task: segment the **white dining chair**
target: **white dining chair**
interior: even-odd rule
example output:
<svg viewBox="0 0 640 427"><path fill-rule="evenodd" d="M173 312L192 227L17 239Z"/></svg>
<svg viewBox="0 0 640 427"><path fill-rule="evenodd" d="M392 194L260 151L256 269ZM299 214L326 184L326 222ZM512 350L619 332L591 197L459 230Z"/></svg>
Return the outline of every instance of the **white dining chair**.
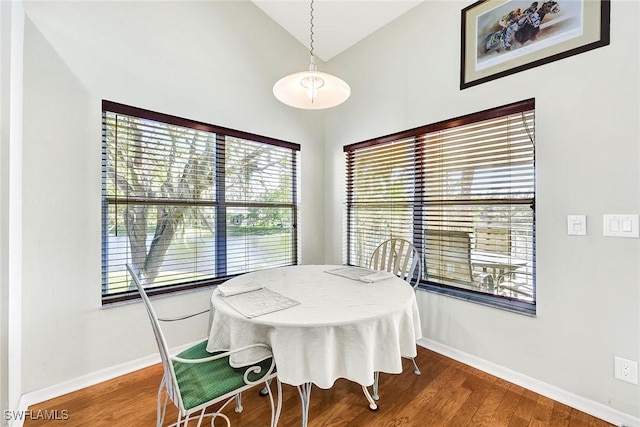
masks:
<svg viewBox="0 0 640 427"><path fill-rule="evenodd" d="M415 291L420 282L422 271L420 254L413 244L407 240L402 238L391 238L381 243L373 252L369 262L369 268L376 270L390 272L406 281ZM379 379L379 372L375 372L372 397L376 400L378 399ZM419 376L421 372L414 358L410 358L414 366L414 373Z"/></svg>
<svg viewBox="0 0 640 427"><path fill-rule="evenodd" d="M419 252L412 243L405 239L401 238L391 238L381 243L373 252L369 262L369 268L376 270L390 272L403 279L412 286L415 290L420 282L421 274L421 261Z"/></svg>

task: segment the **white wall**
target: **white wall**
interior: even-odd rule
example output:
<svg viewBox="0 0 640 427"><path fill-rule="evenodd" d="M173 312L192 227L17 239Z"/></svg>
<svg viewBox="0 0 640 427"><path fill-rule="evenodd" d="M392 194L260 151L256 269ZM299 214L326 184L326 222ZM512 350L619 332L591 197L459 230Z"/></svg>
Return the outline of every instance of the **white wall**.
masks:
<svg viewBox="0 0 640 427"><path fill-rule="evenodd" d="M343 145L535 96L538 190L537 227L538 317L530 318L423 292L419 292L424 337L638 417L638 387L613 379L613 355L639 360L640 240L602 238L602 213L640 213L639 85L638 2L613 1L612 45L462 91L458 90L460 10L469 2L435 1L421 5L326 65L352 85L352 99L328 113L323 127L323 112L299 112L277 103L269 88L281 76L306 67L307 51L249 2L105 2L27 2L25 37L23 184L23 328L22 392L29 392L156 352L141 304L102 308L100 302L100 100L105 99L302 143L302 259L304 263L341 262L344 180ZM155 300L161 313L169 315L207 307L208 290ZM206 326L202 319L168 333L173 346L202 337ZM565 218L568 213L588 214L589 236L566 237Z"/></svg>
<svg viewBox="0 0 640 427"><path fill-rule="evenodd" d="M10 73L11 53L11 3L0 3L0 147L0 412L8 408L8 364L9 340L8 317L8 264L7 260L9 251L8 241L9 223L8 202L10 197L9 186L3 183L8 182L9 134L4 128L9 128L10 117L9 112Z"/></svg>
<svg viewBox="0 0 640 427"><path fill-rule="evenodd" d="M109 100L294 142L301 143L302 219L302 262L322 263L324 254L322 118L321 114L295 111L279 103L271 94L271 86L279 78L306 65L306 50L250 2L28 2L25 6L28 19L25 26L24 129L23 337L22 392L27 393L158 352L145 313L139 302L103 309L100 294L101 99ZM157 299L157 311L169 315L207 309L210 289ZM169 344L176 347L205 336L206 316L168 330Z"/></svg>
<svg viewBox="0 0 640 427"><path fill-rule="evenodd" d="M460 11L470 3L465 1L427 1L330 62L331 70L351 84L353 97L327 116L325 129L327 190L326 197L327 262L341 262L344 195L344 145L534 97L536 101L537 237L537 316L532 318L426 292L418 292L424 338L501 366L637 418L640 414L639 387L613 378L614 354L640 362L640 239L608 238L602 236L602 215L606 213L640 213L640 114L638 1L612 1L611 45L471 88L459 91ZM566 236L566 214L587 214L589 234L584 237Z"/></svg>
<svg viewBox="0 0 640 427"><path fill-rule="evenodd" d="M21 216L22 110L22 80L23 52L22 45L24 26L24 11L20 2L1 2L0 8L0 185L0 413L4 414L4 410L13 409L17 406L21 393L21 266L22 221Z"/></svg>

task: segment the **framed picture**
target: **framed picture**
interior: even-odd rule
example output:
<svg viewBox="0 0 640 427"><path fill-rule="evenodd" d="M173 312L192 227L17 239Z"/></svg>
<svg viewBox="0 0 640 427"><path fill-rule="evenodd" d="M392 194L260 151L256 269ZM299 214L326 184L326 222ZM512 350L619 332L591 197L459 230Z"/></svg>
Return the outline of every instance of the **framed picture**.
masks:
<svg viewBox="0 0 640 427"><path fill-rule="evenodd" d="M461 15L461 62L460 89L466 88L610 44L610 0L481 0L463 9Z"/></svg>

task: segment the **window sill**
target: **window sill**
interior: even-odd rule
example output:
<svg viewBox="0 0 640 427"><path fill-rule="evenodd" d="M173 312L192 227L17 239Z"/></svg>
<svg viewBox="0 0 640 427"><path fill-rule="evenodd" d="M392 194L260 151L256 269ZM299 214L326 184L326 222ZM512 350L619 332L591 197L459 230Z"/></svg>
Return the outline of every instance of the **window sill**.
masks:
<svg viewBox="0 0 640 427"><path fill-rule="evenodd" d="M166 296L175 295L202 290L217 285L229 279L234 276L227 276L229 277L220 278L213 280L209 280L202 282L191 283L182 285L162 286L146 288L147 293L149 297L160 296ZM132 302L140 299L140 296L137 290L133 291L134 290L108 295L102 295L102 306L107 307L120 305Z"/></svg>
<svg viewBox="0 0 640 427"><path fill-rule="evenodd" d="M491 307L507 311L532 317L536 317L536 304L534 303L521 301L511 298L460 289L444 287L426 283L421 283L419 288L428 292L434 293L458 299Z"/></svg>

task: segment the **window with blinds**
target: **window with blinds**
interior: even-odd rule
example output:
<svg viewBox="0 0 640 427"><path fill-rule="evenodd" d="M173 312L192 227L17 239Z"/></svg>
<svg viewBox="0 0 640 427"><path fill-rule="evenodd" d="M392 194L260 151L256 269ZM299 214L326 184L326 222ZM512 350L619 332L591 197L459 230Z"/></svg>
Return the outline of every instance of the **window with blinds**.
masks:
<svg viewBox="0 0 640 427"><path fill-rule="evenodd" d="M103 304L130 298L137 295L124 266L128 263L147 280L152 294L184 289L216 283L230 276L265 268L298 264L297 220L298 216L298 165L299 145L180 118L103 100L102 237L102 288Z"/></svg>
<svg viewBox="0 0 640 427"><path fill-rule="evenodd" d="M380 242L392 237L401 237L412 241L421 254L423 266L422 286L434 291L523 311L531 312L535 307L535 188L534 99L524 101L344 147L346 155L346 225L345 260L347 264L366 266L373 251Z"/></svg>

